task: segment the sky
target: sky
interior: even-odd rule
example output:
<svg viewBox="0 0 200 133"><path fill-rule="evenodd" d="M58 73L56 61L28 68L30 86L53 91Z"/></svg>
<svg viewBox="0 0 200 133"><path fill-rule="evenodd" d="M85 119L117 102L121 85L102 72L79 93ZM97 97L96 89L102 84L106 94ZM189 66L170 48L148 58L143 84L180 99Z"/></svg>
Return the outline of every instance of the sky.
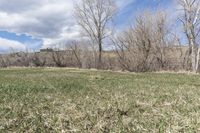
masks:
<svg viewBox="0 0 200 133"><path fill-rule="evenodd" d="M80 29L76 22L74 16L73 18L74 5L77 0L0 0L0 52L7 52L12 49L17 50L23 50L27 49L38 50L42 48L46 48L55 47L60 44L63 44L72 40L81 39ZM148 9L153 11L157 9L165 10L170 14L174 13L175 5L173 0L115 0L118 8L118 13L114 20L116 28L120 30L124 30L134 19L137 15L143 11Z"/></svg>

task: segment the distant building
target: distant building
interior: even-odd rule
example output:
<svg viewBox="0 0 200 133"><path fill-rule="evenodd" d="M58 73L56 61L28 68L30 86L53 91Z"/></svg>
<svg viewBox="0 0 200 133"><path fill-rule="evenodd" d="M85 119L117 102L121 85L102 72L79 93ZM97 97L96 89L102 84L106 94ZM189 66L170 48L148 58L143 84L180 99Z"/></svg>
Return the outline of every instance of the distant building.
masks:
<svg viewBox="0 0 200 133"><path fill-rule="evenodd" d="M48 49L40 49L40 52L51 52L55 51L51 48L46 48Z"/></svg>

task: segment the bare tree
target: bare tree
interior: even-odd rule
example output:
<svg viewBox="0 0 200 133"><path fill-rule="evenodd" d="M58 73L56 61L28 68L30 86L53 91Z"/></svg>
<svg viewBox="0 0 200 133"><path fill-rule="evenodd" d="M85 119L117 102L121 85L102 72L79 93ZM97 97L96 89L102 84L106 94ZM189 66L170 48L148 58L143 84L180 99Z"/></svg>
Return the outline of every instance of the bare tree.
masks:
<svg viewBox="0 0 200 133"><path fill-rule="evenodd" d="M72 51L72 55L70 55L75 57L75 60L73 57L74 62L76 62L75 65L76 67L77 65L80 69L82 66L81 55L82 51L78 42L76 41L72 41L70 45L70 50Z"/></svg>
<svg viewBox="0 0 200 133"><path fill-rule="evenodd" d="M9 67L11 63L10 60L9 56L7 55L0 55L0 67Z"/></svg>
<svg viewBox="0 0 200 133"><path fill-rule="evenodd" d="M16 64L19 64L20 66L29 67L31 62L31 59L30 54L28 50L27 48L27 50L23 52L19 52L13 53L15 57L17 60Z"/></svg>
<svg viewBox="0 0 200 133"><path fill-rule="evenodd" d="M59 49L55 49L52 53L51 51L51 56L53 61L57 67L66 67L67 66L65 57L66 51L63 51Z"/></svg>
<svg viewBox="0 0 200 133"><path fill-rule="evenodd" d="M181 21L183 25L185 33L186 36L189 44L189 55L191 58L192 70L193 72L197 72L199 68L199 56L200 52L198 38L199 40L200 26L200 1L198 0L177 0L180 6L183 13L181 17L179 18Z"/></svg>
<svg viewBox="0 0 200 133"><path fill-rule="evenodd" d="M115 5L113 0L83 0L78 4L76 5L75 14L78 23L82 28L84 32L89 37L93 44L97 44L98 46L98 66L96 67L100 68L102 63L102 58L103 44L103 40L107 37L109 36L110 31L108 30L108 26L112 19L115 13L116 9Z"/></svg>
<svg viewBox="0 0 200 133"><path fill-rule="evenodd" d="M46 58L47 55L43 55L39 52L34 52L32 56L32 63L37 67L44 67L46 63L47 59L47 56Z"/></svg>

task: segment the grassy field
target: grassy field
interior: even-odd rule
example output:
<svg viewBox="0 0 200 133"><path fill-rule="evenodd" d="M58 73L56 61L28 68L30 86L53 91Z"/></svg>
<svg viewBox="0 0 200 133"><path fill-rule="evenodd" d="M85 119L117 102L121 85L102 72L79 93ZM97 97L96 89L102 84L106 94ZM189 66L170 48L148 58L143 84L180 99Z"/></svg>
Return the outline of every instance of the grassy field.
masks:
<svg viewBox="0 0 200 133"><path fill-rule="evenodd" d="M164 73L146 73L142 74L110 72L108 71L99 71L68 69L27 68L14 68L10 69L0 69L0 132L51 132L65 132L96 133L100 132L109 133L129 133L133 132L137 133L162 132L172 133L179 132L193 133L194 132L200 132L200 75Z"/></svg>

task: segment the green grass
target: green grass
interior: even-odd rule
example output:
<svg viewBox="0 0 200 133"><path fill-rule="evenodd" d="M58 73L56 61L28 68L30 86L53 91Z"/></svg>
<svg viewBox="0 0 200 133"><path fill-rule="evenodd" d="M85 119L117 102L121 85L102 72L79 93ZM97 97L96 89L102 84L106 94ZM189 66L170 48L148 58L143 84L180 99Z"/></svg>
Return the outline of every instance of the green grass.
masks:
<svg viewBox="0 0 200 133"><path fill-rule="evenodd" d="M73 132L88 133L105 132L103 133L116 132L126 133L130 132L141 133L158 132L162 133L177 132L188 132L186 133L200 132L200 75L187 74L159 73L146 73L140 74L103 71L79 70L75 69L21 68L14 68L10 69L0 69L0 132L45 132L49 133L60 132Z"/></svg>

